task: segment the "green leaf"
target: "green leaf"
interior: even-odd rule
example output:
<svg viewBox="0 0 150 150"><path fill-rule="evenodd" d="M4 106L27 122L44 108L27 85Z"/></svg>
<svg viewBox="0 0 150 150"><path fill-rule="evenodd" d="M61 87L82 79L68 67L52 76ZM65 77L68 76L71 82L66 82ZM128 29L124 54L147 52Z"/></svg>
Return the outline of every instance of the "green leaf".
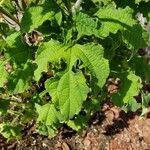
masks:
<svg viewBox="0 0 150 150"><path fill-rule="evenodd" d="M47 126L53 126L53 125L58 123L59 121L60 113L58 112L53 104L48 103L42 106L38 105L39 104L36 104L36 108L39 116L38 117L37 122L40 122Z"/></svg>
<svg viewBox="0 0 150 150"><path fill-rule="evenodd" d="M87 122L88 120L87 116L78 115L75 119L76 120L69 120L67 123L68 126L72 128L72 129L77 131L78 132L79 132L84 128L87 126Z"/></svg>
<svg viewBox="0 0 150 150"><path fill-rule="evenodd" d="M96 45L92 43L84 45L81 45L77 44L73 46L66 46L59 43L55 41L51 40L50 42L44 43L39 48L37 52L37 56L35 60L38 66L37 70L35 72L35 78L39 80L41 72L46 71L47 71L47 66L49 62L55 62L59 60L61 58L66 61L67 67L63 74L62 72L58 74L59 77L52 78L47 81L46 82L46 89L50 94L52 96L52 100L55 106L60 109L60 112L64 115L66 119L68 119L72 117L76 114L78 114L81 109L83 102L86 98L88 91L89 91L84 77L80 72L76 73L72 72L72 68L78 59L82 61L84 67L88 68L92 76L93 87L93 91L100 90L103 86L104 85L109 74L109 67L108 60L106 60L103 56L103 49L100 45Z"/></svg>
<svg viewBox="0 0 150 150"><path fill-rule="evenodd" d="M8 124L10 123L1 123L0 126L0 133L6 138L10 140L10 139L19 138L21 135L21 129L19 125L17 126L12 126Z"/></svg>
<svg viewBox="0 0 150 150"><path fill-rule="evenodd" d="M129 99L129 100L126 106L123 106L123 110L126 112L130 111L134 112L138 111L136 110L138 109L142 106L141 105L140 103L136 103L138 102L134 99Z"/></svg>
<svg viewBox="0 0 150 150"><path fill-rule="evenodd" d="M10 61L13 67L13 70L9 76L8 81L8 90L11 92L15 93L19 93L23 92L29 88L29 82L32 78L34 74L35 66L32 62L31 60L33 56L32 56L34 53L33 48L31 48L23 43L21 39L20 33L16 33L10 35L6 40L8 46L6 51L5 56L7 59L7 61Z"/></svg>
<svg viewBox="0 0 150 150"><path fill-rule="evenodd" d="M76 73L71 72L73 71L69 71L65 73L64 73L58 81L52 80L50 79L46 81L45 85L46 89L52 96L52 100L56 106L57 107L59 108L62 115L64 116L65 120L67 120L71 118L76 114L78 114L81 109L84 100L85 102L87 95L88 91L89 93L89 89L86 84L84 76L80 72Z"/></svg>
<svg viewBox="0 0 150 150"><path fill-rule="evenodd" d="M2 58L2 60L0 60L0 87L3 87L5 83L6 83L8 78L8 74L6 70L5 69L5 62Z"/></svg>
<svg viewBox="0 0 150 150"><path fill-rule="evenodd" d="M15 72L10 75L8 81L8 90L13 93L21 93L28 89L30 87L30 83L32 79L32 78L34 75L35 66L30 62L25 63L22 67L17 68Z"/></svg>
<svg viewBox="0 0 150 150"><path fill-rule="evenodd" d="M136 96L139 94L140 90L142 87L141 78L132 73L128 73L130 74L120 76L121 82L121 86L119 92L114 94L112 97L113 102L117 105L119 106L123 106L124 104L127 105L129 104L131 109L131 104L136 105L136 102L132 102L137 100L133 97Z"/></svg>
<svg viewBox="0 0 150 150"><path fill-rule="evenodd" d="M50 42L45 43L38 49L35 62L37 63L38 67L36 71L35 72L35 79L38 81L42 72L47 71L47 68L48 62L58 61L59 58L62 58L66 60L68 65L68 68L72 69L72 67L77 59L81 59L82 62L83 60L83 65L89 69L93 77L93 81L100 87L102 87L105 83L109 73L109 67L108 60L105 59L103 55L103 49L100 45L96 45L92 43L84 45L81 45L77 44L71 47L67 46L65 46L55 41L51 40Z"/></svg>
<svg viewBox="0 0 150 150"><path fill-rule="evenodd" d="M136 56L134 57L133 58L130 63L130 64L135 71L137 75L141 77L141 78L147 80L145 81L150 82L150 65L146 63L146 59L142 57L138 56L139 57Z"/></svg>
<svg viewBox="0 0 150 150"><path fill-rule="evenodd" d="M39 124L38 129L36 131L40 134L45 136L49 136L51 138L55 136L57 132L56 127L54 127L47 125L43 124Z"/></svg>
<svg viewBox="0 0 150 150"><path fill-rule="evenodd" d="M58 124L62 118L62 117L59 111L57 111L54 105L50 103L48 103L46 104L42 106L41 106L37 104L35 106L37 110L38 114L38 117L37 122L39 125L37 130L40 134L48 136L48 135L52 137L56 134L56 127L58 127Z"/></svg>
<svg viewBox="0 0 150 150"><path fill-rule="evenodd" d="M139 3L144 1L145 2L149 2L149 0L135 0L135 4L139 4Z"/></svg>
<svg viewBox="0 0 150 150"><path fill-rule="evenodd" d="M98 45L97 45L90 43L91 44L82 45L76 44L73 48L75 54L78 57L83 61L83 65L88 68L89 68L90 72L92 75L92 82L95 87L96 85L101 88L102 88L105 83L107 78L109 74L109 65L108 60L105 59L103 55L103 50L102 46Z"/></svg>
<svg viewBox="0 0 150 150"><path fill-rule="evenodd" d="M48 62L51 62L58 61L59 58L63 57L64 53L63 55L64 52L68 47L65 46L60 44L59 42L51 40L51 41L43 43L38 49L36 55L35 62L38 66L38 67L35 72L34 74L35 76L35 80L39 81L38 80L40 79L41 75L42 72L46 72L48 68Z"/></svg>
<svg viewBox="0 0 150 150"><path fill-rule="evenodd" d="M32 54L33 48L31 48L24 43L23 44L22 38L20 34L21 33L16 32L7 37L6 42L8 46L6 52L6 54L5 54L9 61L10 59L13 62L18 66L20 66L28 61L28 59L31 59L32 58Z"/></svg>
<svg viewBox="0 0 150 150"><path fill-rule="evenodd" d="M142 96L142 112L141 116L145 115L148 111L150 100L150 93L143 93Z"/></svg>
<svg viewBox="0 0 150 150"><path fill-rule="evenodd" d="M41 26L44 21L48 20L53 21L51 20L56 20L59 25L61 24L62 15L55 1L51 0L50 0L46 2L42 5L36 6L32 6L27 9L26 10L21 21L21 31L24 32L30 32L34 29L39 28L37 27Z"/></svg>
<svg viewBox="0 0 150 150"><path fill-rule="evenodd" d="M143 37L143 30L141 26L137 22L137 20L133 19L133 10L128 7L124 8L125 9L120 8L116 9L114 6L110 5L106 7L104 7L99 9L97 13L95 14L100 20L101 25L99 31L98 29L98 34L101 36L105 37L109 36L110 33L117 33L118 30L121 30L123 35L124 42L126 43L129 48L136 49L143 47L147 45Z"/></svg>
<svg viewBox="0 0 150 150"><path fill-rule="evenodd" d="M74 16L74 20L76 24L76 26L78 33L78 38L79 38L84 35L88 35L89 36L95 34L97 35L97 30L96 30L98 27L98 19L97 19L93 17L93 18L84 13L80 12L78 13Z"/></svg>
<svg viewBox="0 0 150 150"><path fill-rule="evenodd" d="M9 105L9 100L5 99L0 99L0 115L2 115L6 113Z"/></svg>

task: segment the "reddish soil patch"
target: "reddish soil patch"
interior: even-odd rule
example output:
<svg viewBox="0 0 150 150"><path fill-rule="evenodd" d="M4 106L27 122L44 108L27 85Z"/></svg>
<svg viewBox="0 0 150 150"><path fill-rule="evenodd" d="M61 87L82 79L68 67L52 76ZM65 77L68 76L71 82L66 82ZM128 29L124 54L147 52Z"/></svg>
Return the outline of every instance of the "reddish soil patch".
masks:
<svg viewBox="0 0 150 150"><path fill-rule="evenodd" d="M118 108L113 106L104 105L101 112L97 112L92 120L91 125L79 135L75 134L75 132L64 127L60 133L54 138L50 139L44 136L39 135L34 132L34 125L29 126L23 135L22 140L18 141L14 141L6 142L5 138L0 137L0 149L3 150L150 150L150 137L149 139L150 132L150 119L148 114L146 118L140 118L138 113L129 113L127 114Z"/></svg>

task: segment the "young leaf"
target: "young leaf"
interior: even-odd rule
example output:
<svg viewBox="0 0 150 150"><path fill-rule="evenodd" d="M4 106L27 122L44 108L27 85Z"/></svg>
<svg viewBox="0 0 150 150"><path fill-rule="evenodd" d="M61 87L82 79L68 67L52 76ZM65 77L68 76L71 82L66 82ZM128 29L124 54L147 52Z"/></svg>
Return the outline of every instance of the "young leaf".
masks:
<svg viewBox="0 0 150 150"><path fill-rule="evenodd" d="M128 105L123 106L123 108L122 109L126 112L130 111L135 112L137 112L135 111L141 107L141 104L140 103L136 103L138 102L134 99L129 99L128 103L126 104Z"/></svg>
<svg viewBox="0 0 150 150"><path fill-rule="evenodd" d="M141 116L145 115L148 111L148 109L150 101L150 93L143 93L142 96L142 112Z"/></svg>
<svg viewBox="0 0 150 150"><path fill-rule="evenodd" d="M63 118L60 113L61 112L57 111L54 105L50 103L48 103L46 104L42 106L41 106L37 104L35 106L37 110L39 116L38 117L37 122L39 125L37 130L40 134L49 136L53 137L56 133L56 127L57 127L60 120L64 120L61 118Z"/></svg>

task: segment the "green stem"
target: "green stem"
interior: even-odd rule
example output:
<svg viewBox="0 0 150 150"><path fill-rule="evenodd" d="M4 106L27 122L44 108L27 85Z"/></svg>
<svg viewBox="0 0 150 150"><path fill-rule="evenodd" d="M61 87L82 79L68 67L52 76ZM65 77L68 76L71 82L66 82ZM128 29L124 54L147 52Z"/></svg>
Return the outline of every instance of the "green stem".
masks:
<svg viewBox="0 0 150 150"><path fill-rule="evenodd" d="M20 26L20 24L18 20L12 15L8 13L5 9L0 6L0 12L12 20Z"/></svg>

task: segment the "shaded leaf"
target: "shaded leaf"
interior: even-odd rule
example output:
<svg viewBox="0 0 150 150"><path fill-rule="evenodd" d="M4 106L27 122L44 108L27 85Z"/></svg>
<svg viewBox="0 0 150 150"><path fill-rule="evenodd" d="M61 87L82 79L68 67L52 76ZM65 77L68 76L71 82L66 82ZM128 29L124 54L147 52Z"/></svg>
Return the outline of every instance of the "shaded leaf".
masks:
<svg viewBox="0 0 150 150"><path fill-rule="evenodd" d="M147 45L144 39L143 34L143 30L141 26L137 22L137 20L133 19L133 10L128 7L124 8L125 9L120 8L116 9L114 6L110 5L106 7L104 7L99 9L97 13L95 14L100 20L101 25L99 30L98 31L100 36L106 37L111 33L117 33L118 30L121 30L123 35L124 42L126 43L129 48L136 49L143 47Z"/></svg>
<svg viewBox="0 0 150 150"><path fill-rule="evenodd" d="M9 100L5 99L0 99L0 115L5 114L7 111L9 104Z"/></svg>
<svg viewBox="0 0 150 150"><path fill-rule="evenodd" d="M51 21L56 19L59 25L61 24L61 21L62 15L55 1L51 0L48 1L41 5L37 6L32 6L27 9L26 10L23 16L21 23L21 31L24 32L30 32L34 29L38 28L44 21L49 20Z"/></svg>
<svg viewBox="0 0 150 150"><path fill-rule="evenodd" d="M132 107L133 107L134 110L134 106L131 106L133 103L133 105L137 105L137 103L132 101L136 101L137 100L133 97L136 96L139 94L140 90L142 87L141 79L140 77L135 75L135 74L130 73L126 75L123 75L120 77L121 81L121 85L120 90L119 92L114 94L112 97L113 102L117 105L119 106L123 106L125 103L125 105L129 105L132 110Z"/></svg>

